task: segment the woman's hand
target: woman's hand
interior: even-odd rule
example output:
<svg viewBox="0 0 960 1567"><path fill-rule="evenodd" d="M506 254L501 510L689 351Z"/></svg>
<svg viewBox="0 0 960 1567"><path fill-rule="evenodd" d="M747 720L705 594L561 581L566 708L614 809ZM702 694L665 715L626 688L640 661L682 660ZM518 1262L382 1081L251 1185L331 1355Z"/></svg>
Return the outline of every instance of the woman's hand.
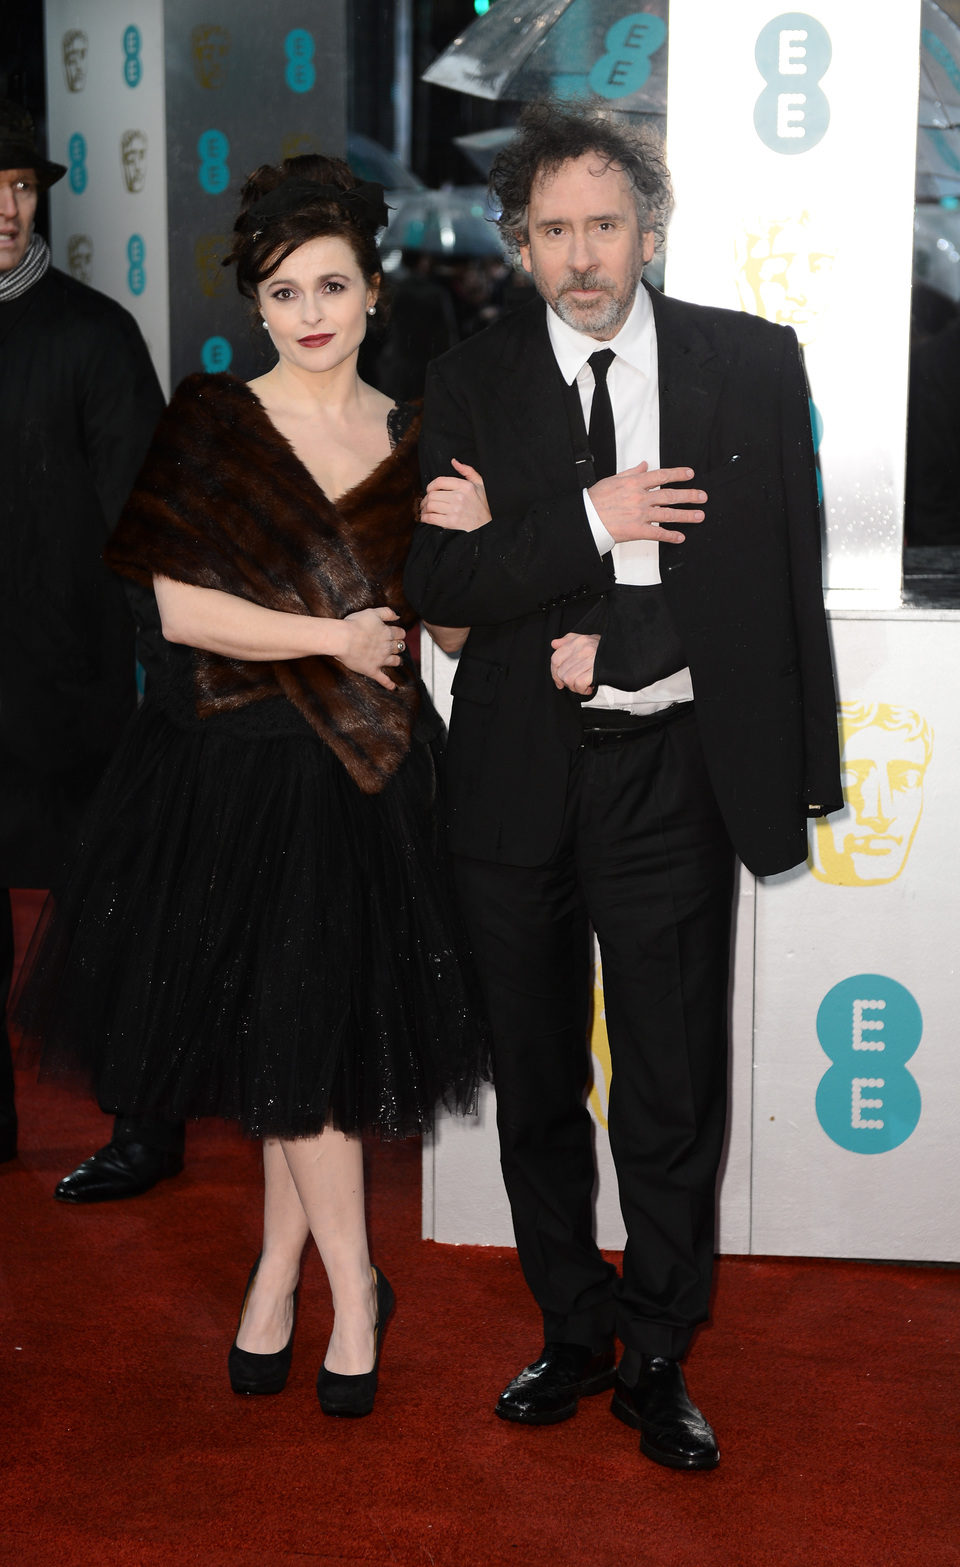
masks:
<svg viewBox="0 0 960 1567"><path fill-rule="evenodd" d="M451 464L464 477L460 478L440 476L428 484L420 509L420 520L431 525L462 531L474 531L492 520L481 475L469 465L453 459Z"/></svg>
<svg viewBox="0 0 960 1567"><path fill-rule="evenodd" d="M551 674L557 689L569 689L580 695L589 695L593 689L594 665L600 638L597 634L569 633L561 638L552 640Z"/></svg>
<svg viewBox="0 0 960 1567"><path fill-rule="evenodd" d="M400 665L406 642L404 631L395 612L387 607L377 607L348 614L340 623L344 631L345 647L335 655L348 669L373 679L390 691L397 689L395 684L385 672L386 668Z"/></svg>

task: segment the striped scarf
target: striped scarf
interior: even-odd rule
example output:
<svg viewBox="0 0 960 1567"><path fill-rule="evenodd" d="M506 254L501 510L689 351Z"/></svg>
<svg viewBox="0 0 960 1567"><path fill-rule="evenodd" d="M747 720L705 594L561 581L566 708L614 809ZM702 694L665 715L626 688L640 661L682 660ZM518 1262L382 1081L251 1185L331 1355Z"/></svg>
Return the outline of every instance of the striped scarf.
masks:
<svg viewBox="0 0 960 1567"><path fill-rule="evenodd" d="M0 303L11 301L19 297L40 280L46 272L50 264L50 251L46 242L39 235L34 234L21 262L10 272L6 274L0 273Z"/></svg>

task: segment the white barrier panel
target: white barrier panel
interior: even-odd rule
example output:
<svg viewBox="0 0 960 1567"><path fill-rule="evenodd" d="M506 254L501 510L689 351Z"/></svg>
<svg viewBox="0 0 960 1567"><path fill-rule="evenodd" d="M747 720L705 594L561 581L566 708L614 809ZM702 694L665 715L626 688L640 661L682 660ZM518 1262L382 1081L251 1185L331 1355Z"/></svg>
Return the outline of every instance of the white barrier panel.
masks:
<svg viewBox="0 0 960 1567"><path fill-rule="evenodd" d="M810 863L786 874L757 882L742 872L734 956L731 1123L719 1202L718 1249L722 1252L960 1261L960 1208L955 1200L960 1172L960 1066L955 1023L960 965L960 614L903 611L832 619L841 701L839 717L846 809L810 828ZM492 1092L487 1091L478 1121L444 1119L424 1153L423 1233L442 1242L512 1245L510 1218L500 1179ZM590 1100L597 1126L597 1232L601 1245L619 1248L624 1235L602 1113L605 1101L601 1018L593 1033L597 1087ZM424 669L442 711L448 715L451 661L426 643Z"/></svg>
<svg viewBox="0 0 960 1567"><path fill-rule="evenodd" d="M960 936L960 615L921 619L904 616L833 622L840 694L845 809L812 828L810 866L759 884L757 900L754 1147L751 1249L757 1252L953 1261L960 1259L960 1211L958 1207L960 1072L956 1027Z"/></svg>
<svg viewBox="0 0 960 1567"><path fill-rule="evenodd" d="M831 604L895 606L900 598L902 510L917 111L920 0L889 0L867 7L844 0L821 0L809 10L782 10L768 0L737 0L737 5L706 6L699 0L670 0L668 156L678 198L667 259L666 288L677 297L751 312L794 327L803 346L812 396L827 519L825 574Z"/></svg>

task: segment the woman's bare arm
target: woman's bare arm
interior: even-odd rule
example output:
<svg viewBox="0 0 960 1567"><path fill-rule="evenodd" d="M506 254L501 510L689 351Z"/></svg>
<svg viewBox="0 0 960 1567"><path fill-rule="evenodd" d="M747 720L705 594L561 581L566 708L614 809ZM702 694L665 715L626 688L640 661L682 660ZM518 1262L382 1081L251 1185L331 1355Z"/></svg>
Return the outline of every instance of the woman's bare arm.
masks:
<svg viewBox="0 0 960 1567"><path fill-rule="evenodd" d="M314 655L332 656L354 671L368 676L389 689L395 689L384 668L401 664L399 643L406 641L394 611L384 606L360 611L339 620L272 610L223 591L186 584L158 575L153 581L164 635L168 641L240 659L271 662Z"/></svg>

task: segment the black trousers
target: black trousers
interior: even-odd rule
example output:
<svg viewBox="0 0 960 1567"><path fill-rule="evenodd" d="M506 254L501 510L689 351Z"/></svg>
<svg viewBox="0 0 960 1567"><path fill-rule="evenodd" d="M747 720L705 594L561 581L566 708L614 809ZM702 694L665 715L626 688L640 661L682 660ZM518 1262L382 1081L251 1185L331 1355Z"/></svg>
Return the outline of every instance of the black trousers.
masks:
<svg viewBox="0 0 960 1567"><path fill-rule="evenodd" d="M6 1007L11 985L15 953L10 895L6 889L0 889L0 1135L4 1140L15 1139L17 1123L12 1055L6 1017Z"/></svg>
<svg viewBox="0 0 960 1567"><path fill-rule="evenodd" d="M0 888L0 1139L8 1127L15 1136L17 1122L12 1054L7 1021L7 1009L14 963L15 951L10 891ZM119 1114L115 1119L112 1137L121 1142L138 1142L158 1150L182 1154L185 1140L185 1124L156 1117L128 1117Z"/></svg>
<svg viewBox="0 0 960 1567"><path fill-rule="evenodd" d="M714 1247L715 1183L725 1130L729 951L735 858L706 774L692 703L653 717L625 738L588 735L574 762L561 841L550 862L530 869L459 857L455 862L462 904L482 976L493 1030L501 1161L523 1272L543 1314L545 1338L600 1347L613 1331L633 1352L680 1357L708 1310ZM593 1235L593 1125L585 1104L591 1078L587 1034L592 989L590 924L599 939L612 1074L608 1106L609 1133L627 1239L621 1280L599 1252Z"/></svg>

